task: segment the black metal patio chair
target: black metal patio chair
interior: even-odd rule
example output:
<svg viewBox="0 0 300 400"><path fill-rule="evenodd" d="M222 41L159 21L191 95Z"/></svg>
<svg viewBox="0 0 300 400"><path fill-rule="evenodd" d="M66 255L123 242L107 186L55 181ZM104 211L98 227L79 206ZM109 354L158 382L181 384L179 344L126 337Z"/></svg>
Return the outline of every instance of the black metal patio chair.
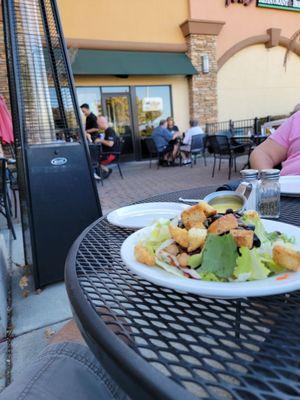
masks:
<svg viewBox="0 0 300 400"><path fill-rule="evenodd" d="M150 137L146 138L145 139L145 143L150 157L149 168L153 167L152 166L152 162L153 158L157 159L157 170L159 167L162 156L158 151L155 144L154 140Z"/></svg>
<svg viewBox="0 0 300 400"><path fill-rule="evenodd" d="M222 159L228 159L228 178L230 181L233 163L234 163L235 171L237 171L236 159L241 156L248 155L247 165L249 163L249 159L251 150L251 144L241 144L235 145L231 144L230 140L227 136L223 135L212 135L207 137L207 143L214 157L214 161L212 173L212 177L214 177L216 162L217 158L219 158L219 169L220 171Z"/></svg>
<svg viewBox="0 0 300 400"><path fill-rule="evenodd" d="M118 168L121 178L124 179L124 177L120 166L121 158L122 153L125 141L125 139L121 137L122 138L118 137L117 136L116 149L114 152L109 152L109 154L115 155L116 158L115 159L112 163L116 164Z"/></svg>
<svg viewBox="0 0 300 400"><path fill-rule="evenodd" d="M101 184L103 187L103 183L102 170L100 166L100 159L102 151L102 146L98 144L94 144L90 143L89 145L89 149L91 161L92 166L95 173L100 177Z"/></svg>
<svg viewBox="0 0 300 400"><path fill-rule="evenodd" d="M201 155L203 158L205 167L207 165L206 160L205 149L206 151L206 134L200 134L192 136L191 145L190 156L191 154L191 168L192 168L194 164L195 166L197 161L197 156Z"/></svg>
<svg viewBox="0 0 300 400"><path fill-rule="evenodd" d="M12 221L12 213L11 202L9 197L8 186L9 178L8 180L7 169L7 160L4 158L0 158L0 209L0 213L6 218L8 229L11 230L14 240L16 239L16 236L14 227Z"/></svg>

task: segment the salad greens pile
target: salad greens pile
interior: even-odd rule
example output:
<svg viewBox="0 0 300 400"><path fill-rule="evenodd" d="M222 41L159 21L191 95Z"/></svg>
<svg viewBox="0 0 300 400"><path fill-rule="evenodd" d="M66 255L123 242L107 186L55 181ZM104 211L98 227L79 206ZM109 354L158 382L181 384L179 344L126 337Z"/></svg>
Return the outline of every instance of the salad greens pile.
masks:
<svg viewBox="0 0 300 400"><path fill-rule="evenodd" d="M238 281L238 282L259 280L264 279L273 274L277 274L285 271L286 269L275 263L272 257L272 250L274 243L280 241L284 243L294 243L294 239L278 232L274 232L268 233L265 229L262 222L257 214L245 215L241 217L242 222L253 227L254 232L261 242L261 246L250 249L246 247L238 248L233 236L229 232L222 235L208 233L204 246L198 253L189 255L186 268L181 268L175 255L168 250L174 241L170 235L169 224L176 224L177 226L178 221L161 220L157 222L149 237L142 241L143 246L154 256L156 265L160 267L168 272L181 277L185 277L207 281L219 282Z"/></svg>

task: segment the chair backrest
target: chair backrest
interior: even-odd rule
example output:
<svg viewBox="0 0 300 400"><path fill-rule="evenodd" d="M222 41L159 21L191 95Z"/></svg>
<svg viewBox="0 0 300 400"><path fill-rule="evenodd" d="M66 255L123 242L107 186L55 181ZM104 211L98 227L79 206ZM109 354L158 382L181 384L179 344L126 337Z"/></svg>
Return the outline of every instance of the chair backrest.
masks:
<svg viewBox="0 0 300 400"><path fill-rule="evenodd" d="M151 137L147 137L149 138L145 138L146 146L148 151L150 155L155 154L157 153L157 149L154 141Z"/></svg>
<svg viewBox="0 0 300 400"><path fill-rule="evenodd" d="M208 145L213 153L218 154L228 154L230 151L230 145L228 137L224 135L212 135L208 137Z"/></svg>
<svg viewBox="0 0 300 400"><path fill-rule="evenodd" d="M93 166L98 165L100 161L101 151L101 145L93 144L89 144L89 148L91 160Z"/></svg>
<svg viewBox="0 0 300 400"><path fill-rule="evenodd" d="M206 136L205 134L196 134L198 135L193 135L191 139L191 150L192 152L199 151L203 151L204 147L204 140Z"/></svg>

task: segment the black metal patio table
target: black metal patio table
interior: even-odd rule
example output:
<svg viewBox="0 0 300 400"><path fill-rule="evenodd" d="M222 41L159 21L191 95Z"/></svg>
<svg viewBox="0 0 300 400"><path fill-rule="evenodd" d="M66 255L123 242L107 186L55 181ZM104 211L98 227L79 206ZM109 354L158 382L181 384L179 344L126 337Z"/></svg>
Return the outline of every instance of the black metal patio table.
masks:
<svg viewBox="0 0 300 400"><path fill-rule="evenodd" d="M123 241L133 231L111 226L104 216L86 229L71 248L66 264L66 285L75 318L85 339L97 358L132 399L170 399L174 400L205 399L247 399L252 400L299 399L300 393L300 292L268 297L233 300L211 299L159 287L140 278L129 271L120 258L120 248ZM300 226L299 198L282 198L281 221ZM199 198L216 189L211 187L171 193L153 197L144 201L178 201L178 197Z"/></svg>

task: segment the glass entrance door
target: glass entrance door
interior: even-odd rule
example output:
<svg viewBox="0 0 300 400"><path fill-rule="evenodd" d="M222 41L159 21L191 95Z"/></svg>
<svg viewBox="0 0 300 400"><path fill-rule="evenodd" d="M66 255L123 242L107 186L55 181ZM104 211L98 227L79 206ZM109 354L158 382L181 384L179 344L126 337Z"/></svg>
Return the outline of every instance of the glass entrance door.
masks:
<svg viewBox="0 0 300 400"><path fill-rule="evenodd" d="M130 99L129 94L121 93L104 93L103 96L103 107L104 113L107 117L112 126L120 137L124 139L123 154L127 159L134 159L134 145L132 123L132 112Z"/></svg>

